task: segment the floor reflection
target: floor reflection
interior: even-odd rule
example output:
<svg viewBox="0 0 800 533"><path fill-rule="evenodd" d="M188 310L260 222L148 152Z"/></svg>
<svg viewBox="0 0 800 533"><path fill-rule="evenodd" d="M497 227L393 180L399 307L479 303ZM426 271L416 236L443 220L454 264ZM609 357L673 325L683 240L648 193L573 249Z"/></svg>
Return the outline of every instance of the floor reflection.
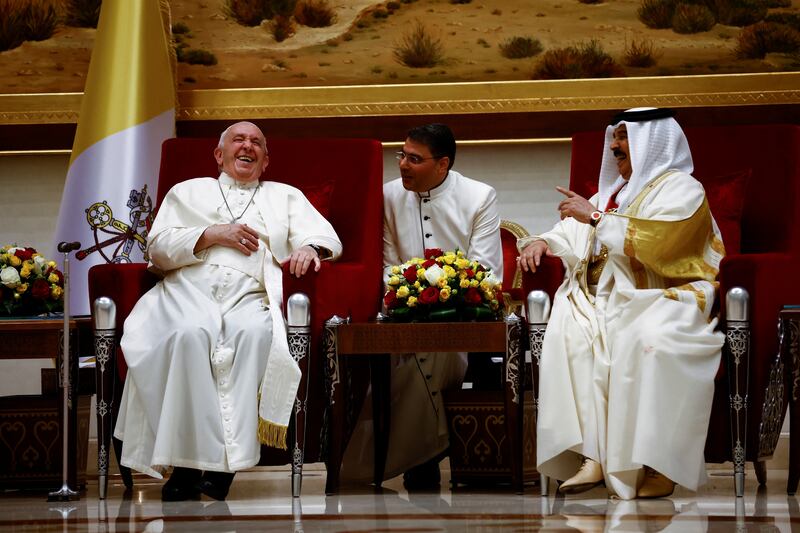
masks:
<svg viewBox="0 0 800 533"><path fill-rule="evenodd" d="M46 493L5 492L0 499L0 530L118 532L293 531L297 533L340 531L463 531L565 532L659 531L702 532L734 531L787 532L800 529L800 505L796 497L785 494L786 471L770 471L769 487L756 487L755 476L749 476L745 498L734 498L731 477L718 476L698 494L680 490L667 499L626 501L609 498L602 487L583 494L566 497L556 494L541 498L538 487L529 487L523 495L505 489L491 490L466 487L451 491L445 480L439 492L407 492L399 481L391 481L381 490L365 489L324 496L324 470L313 473L305 480L302 499L291 498L289 477L286 471L270 470L242 474L236 481L227 502L207 500L161 503L159 483L141 479L131 491L125 491L121 482L111 485L108 500L98 500L95 484L78 501L46 503Z"/></svg>

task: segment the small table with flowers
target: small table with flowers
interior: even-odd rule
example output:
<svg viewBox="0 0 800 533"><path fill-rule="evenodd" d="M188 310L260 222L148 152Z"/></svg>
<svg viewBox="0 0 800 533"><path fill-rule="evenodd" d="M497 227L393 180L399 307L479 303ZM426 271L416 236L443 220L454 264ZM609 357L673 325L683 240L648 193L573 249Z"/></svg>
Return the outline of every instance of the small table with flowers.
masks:
<svg viewBox="0 0 800 533"><path fill-rule="evenodd" d="M524 362L521 351L522 320L514 314L501 321L477 322L375 323L349 323L335 316L326 323L323 347L326 359L326 383L329 399L327 474L326 494L338 493L340 470L344 451L358 416L349 386L350 379L348 360L354 358L369 358L373 397L375 448L374 482L377 488L382 483L388 447L390 354L417 352L505 352L503 367L505 426L511 449L512 486L518 493L523 490L522 459L523 405L522 397Z"/></svg>

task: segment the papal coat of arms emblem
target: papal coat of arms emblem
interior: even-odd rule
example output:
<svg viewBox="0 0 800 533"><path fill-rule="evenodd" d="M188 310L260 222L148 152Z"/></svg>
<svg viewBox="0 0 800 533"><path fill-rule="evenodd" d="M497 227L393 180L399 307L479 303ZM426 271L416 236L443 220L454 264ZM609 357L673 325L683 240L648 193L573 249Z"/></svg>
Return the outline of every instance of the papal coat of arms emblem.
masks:
<svg viewBox="0 0 800 533"><path fill-rule="evenodd" d="M95 202L85 210L87 221L93 232L94 241L93 245L76 253L76 258L81 261L94 252L99 253L107 263L128 263L132 262L130 255L136 245L143 252L147 243L147 236L152 224L154 216L151 199L147 192L147 184L139 191L131 190L127 204L129 223L124 222L114 217L112 207L105 201Z"/></svg>

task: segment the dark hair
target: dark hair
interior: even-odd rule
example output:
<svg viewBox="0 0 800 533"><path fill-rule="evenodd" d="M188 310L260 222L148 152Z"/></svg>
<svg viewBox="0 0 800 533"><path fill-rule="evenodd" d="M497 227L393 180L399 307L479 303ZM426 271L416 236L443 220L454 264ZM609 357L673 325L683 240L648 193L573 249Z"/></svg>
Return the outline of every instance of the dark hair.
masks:
<svg viewBox="0 0 800 533"><path fill-rule="evenodd" d="M449 157L449 163L448 170L453 166L455 158L456 148L456 143L453 133L447 125L439 123L435 123L416 127L408 131L407 138L424 145L430 150L432 155L437 158L445 157Z"/></svg>

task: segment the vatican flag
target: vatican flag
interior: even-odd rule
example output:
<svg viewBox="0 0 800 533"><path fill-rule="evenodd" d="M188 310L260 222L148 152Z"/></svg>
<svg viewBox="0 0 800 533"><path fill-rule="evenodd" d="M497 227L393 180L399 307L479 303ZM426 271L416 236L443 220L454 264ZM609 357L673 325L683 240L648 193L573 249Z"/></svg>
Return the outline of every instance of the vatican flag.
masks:
<svg viewBox="0 0 800 533"><path fill-rule="evenodd" d="M80 241L81 247L71 260L70 310L76 315L89 314L88 271L91 266L106 262L120 263L141 262L153 216L162 141L174 136L176 96L168 5L166 0L103 0L56 230L55 243L63 241Z"/></svg>

